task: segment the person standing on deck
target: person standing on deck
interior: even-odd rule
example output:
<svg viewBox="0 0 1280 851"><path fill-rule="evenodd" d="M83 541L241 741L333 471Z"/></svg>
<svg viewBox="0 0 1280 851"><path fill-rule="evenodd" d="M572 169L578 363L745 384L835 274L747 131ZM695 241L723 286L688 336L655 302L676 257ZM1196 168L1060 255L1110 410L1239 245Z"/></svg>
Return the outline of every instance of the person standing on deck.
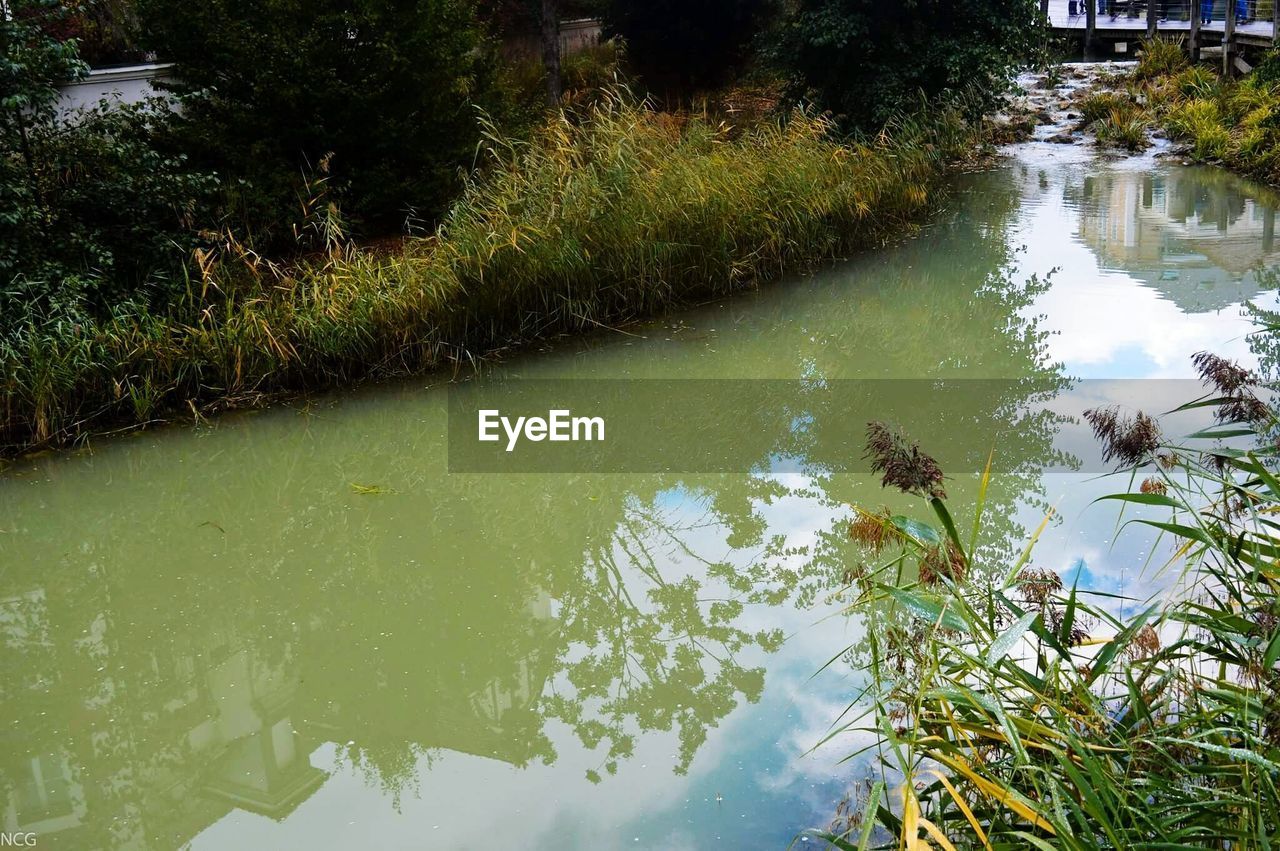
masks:
<svg viewBox="0 0 1280 851"><path fill-rule="evenodd" d="M1211 24L1213 7L1214 3L1213 0L1201 0L1200 6L1201 24Z"/></svg>

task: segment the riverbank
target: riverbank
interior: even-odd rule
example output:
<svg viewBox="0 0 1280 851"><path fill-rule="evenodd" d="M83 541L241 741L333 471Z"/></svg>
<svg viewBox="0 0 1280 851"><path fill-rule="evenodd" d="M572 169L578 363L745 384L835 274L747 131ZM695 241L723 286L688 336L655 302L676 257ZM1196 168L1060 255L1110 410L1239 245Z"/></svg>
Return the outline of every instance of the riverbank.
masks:
<svg viewBox="0 0 1280 851"><path fill-rule="evenodd" d="M1059 144L1093 144L1123 155L1163 146L1156 155L1220 167L1274 186L1280 185L1280 59L1273 53L1250 74L1238 80L1222 78L1209 64L1191 65L1180 43L1156 40L1141 46L1138 62L1070 63L1024 78L1026 90L1005 116L1003 124L1012 141L1033 138Z"/></svg>
<svg viewBox="0 0 1280 851"><path fill-rule="evenodd" d="M605 98L580 122L559 115L527 144L491 132L485 143L490 164L467 188L437 231L389 250L365 250L343 242L338 220L319 215L314 226L330 247L326 253L286 267L273 263L227 240L218 254L200 255L200 278L190 281L186 300L163 315L128 307L95 324L31 323L0 342L0 444L5 454L70 443L111 428L128 428L263 403L279 395L475 361L504 348L534 339L615 324L686 302L751 286L899 235L930 210L949 165L973 152L977 133L950 109L898 122L866 143L838 143L828 122L801 112L736 138L702 120L681 121L618 97Z"/></svg>

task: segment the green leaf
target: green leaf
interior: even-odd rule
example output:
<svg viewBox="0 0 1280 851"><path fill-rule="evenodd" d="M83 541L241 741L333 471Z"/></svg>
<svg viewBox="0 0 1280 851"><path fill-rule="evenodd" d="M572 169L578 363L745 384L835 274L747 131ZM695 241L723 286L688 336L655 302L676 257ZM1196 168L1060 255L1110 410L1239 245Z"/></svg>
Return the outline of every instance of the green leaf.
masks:
<svg viewBox="0 0 1280 851"><path fill-rule="evenodd" d="M1216 542L1204 529L1179 524L1147 520L1136 520L1132 521L1170 532L1179 537L1197 541L1211 547L1216 546Z"/></svg>
<svg viewBox="0 0 1280 851"><path fill-rule="evenodd" d="M1121 648L1128 646L1134 635L1158 612L1158 605L1154 604L1133 619L1126 627L1104 646L1094 659L1087 682L1092 683L1103 673Z"/></svg>
<svg viewBox="0 0 1280 851"><path fill-rule="evenodd" d="M887 592L902 605L918 617L946 628L968 633L969 625L935 596L910 592L890 587Z"/></svg>
<svg viewBox="0 0 1280 851"><path fill-rule="evenodd" d="M1055 847L1039 837L1025 831L1014 831L1012 835L1017 836L1030 845L1045 851L1059 851Z"/></svg>
<svg viewBox="0 0 1280 851"><path fill-rule="evenodd" d="M1187 439L1219 439L1256 434L1256 429L1245 427L1223 426L1214 426L1187 435Z"/></svg>
<svg viewBox="0 0 1280 851"><path fill-rule="evenodd" d="M966 563L970 560L966 554L953 520L944 502L936 497L930 499L930 503L946 530L948 537L954 545Z"/></svg>
<svg viewBox="0 0 1280 851"><path fill-rule="evenodd" d="M1157 741L1183 745L1223 756L1236 761L1252 764L1269 771L1280 771L1280 765L1268 759L1258 752L1244 748L1223 746L1195 740L1167 737L1157 737Z"/></svg>
<svg viewBox="0 0 1280 851"><path fill-rule="evenodd" d="M878 822L876 815L877 808L885 786L885 781L879 780L874 786L868 798L867 805L864 812L862 829L857 847L859 851L867 851L873 829Z"/></svg>
<svg viewBox="0 0 1280 851"><path fill-rule="evenodd" d="M901 515L892 516L888 522L919 543L929 546L934 546L942 541L936 529L929 525Z"/></svg>
<svg viewBox="0 0 1280 851"><path fill-rule="evenodd" d="M1271 639L1264 655L1263 668L1266 669L1272 668L1280 658L1280 628L1278 628Z"/></svg>
<svg viewBox="0 0 1280 851"><path fill-rule="evenodd" d="M1113 500L1138 504L1160 506L1186 510L1186 506L1180 501L1166 495L1155 493L1121 493L1106 495L1095 499L1094 503L1106 500Z"/></svg>
<svg viewBox="0 0 1280 851"><path fill-rule="evenodd" d="M990 482L994 453L994 449L989 452L988 458L979 482L974 519L968 550L969 553L975 553L981 527L981 523Z"/></svg>
<svg viewBox="0 0 1280 851"><path fill-rule="evenodd" d="M992 666L996 664L1006 656L1026 632L1039 615L1035 612L1028 612L1019 618L993 641L985 657L986 664Z"/></svg>

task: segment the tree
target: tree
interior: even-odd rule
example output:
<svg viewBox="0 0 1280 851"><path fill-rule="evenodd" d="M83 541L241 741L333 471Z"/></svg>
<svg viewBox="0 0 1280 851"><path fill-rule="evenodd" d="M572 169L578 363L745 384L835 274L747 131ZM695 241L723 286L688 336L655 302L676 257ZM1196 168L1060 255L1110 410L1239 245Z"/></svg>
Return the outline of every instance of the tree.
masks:
<svg viewBox="0 0 1280 851"><path fill-rule="evenodd" d="M547 103L553 106L559 102L562 90L560 59L559 12L557 0L541 0L541 17L540 36L544 68L546 76Z"/></svg>
<svg viewBox="0 0 1280 851"><path fill-rule="evenodd" d="M48 30L66 18L63 9L57 0L0 0L0 137L5 143L4 150L21 152L27 172L33 172L34 164L30 144L30 124L46 118L58 97L58 85L83 77L88 68L80 59L74 41L60 40L49 34Z"/></svg>
<svg viewBox="0 0 1280 851"><path fill-rule="evenodd" d="M1036 4L1022 0L903 0L899 4L871 0L792 0L777 32L772 51L776 62L792 75L795 94L808 97L835 113L848 127L874 128L917 101L920 93L932 98L948 93L969 93L975 111L990 107L994 97L1005 91L1012 69L1031 53L1040 27Z"/></svg>
<svg viewBox="0 0 1280 851"><path fill-rule="evenodd" d="M553 106L558 104L562 93L560 23L565 18L598 16L601 4L607 0L476 0L478 16L498 38L519 38L524 35L537 34L545 78L546 101Z"/></svg>
<svg viewBox="0 0 1280 851"><path fill-rule="evenodd" d="M101 107L67 118L56 109L60 86L86 73L74 40L57 36L67 27L67 8L56 0L14 0L0 7L0 335L52 312L64 317L88 310L103 313L129 299L165 300L181 282L181 266L192 239L187 220L193 208L211 189L212 177L190 171L181 157L162 153L152 144L151 128L159 116L145 107L118 110Z"/></svg>
<svg viewBox="0 0 1280 851"><path fill-rule="evenodd" d="M651 88L684 94L723 84L749 59L753 39L762 28L773 8L772 0L610 0L605 11L605 36L622 36L626 43L631 63Z"/></svg>
<svg viewBox="0 0 1280 851"><path fill-rule="evenodd" d="M471 161L479 135L474 106L485 97L490 83L487 56L471 3L460 0L218 0L194 4L182 0L138 0L148 46L177 64L171 89L184 101L182 144L192 146L204 160L246 183L243 199L251 222L287 220L296 206L300 175L316 173L323 161L329 170L328 184L347 213L374 230L401 227L408 216L430 218L442 210L459 185L459 170Z"/></svg>

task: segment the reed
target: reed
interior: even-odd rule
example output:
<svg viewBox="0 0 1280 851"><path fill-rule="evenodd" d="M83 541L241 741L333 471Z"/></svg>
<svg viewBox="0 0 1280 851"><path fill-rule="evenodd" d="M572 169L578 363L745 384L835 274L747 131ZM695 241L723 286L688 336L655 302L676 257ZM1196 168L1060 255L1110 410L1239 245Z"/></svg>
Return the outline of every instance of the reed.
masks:
<svg viewBox="0 0 1280 851"><path fill-rule="evenodd" d="M949 162L968 154L976 138L955 109L899 119L873 138L838 143L828 120L803 112L741 134L696 118L675 119L614 91L574 115L560 113L525 143L488 128L481 167L435 233L407 240L394 250L367 250L342 242L341 228L324 226L332 211L319 211L322 252L286 267L259 257L228 238L220 251L197 255L186 301L162 315L126 306L106 320L69 322L31 317L0 340L0 441L9 451L67 442L106 427L260 402L275 393L315 389L368 377L405 373L476 358L521 341L627 321L685 301L738 290L896 236L927 212Z"/></svg>
<svg viewBox="0 0 1280 851"><path fill-rule="evenodd" d="M1086 414L1109 457L1132 471L1131 490L1104 498L1117 505L1169 511L1167 518L1135 518L1173 540L1174 555L1167 567L1181 590L1169 599L1117 615L1114 596L1067 586L1057 573L1034 568L1036 533L1012 561L989 565L977 542L989 469L982 479L972 537L963 538L939 494L911 488L927 499L937 523L863 511L850 534L882 556L882 567L857 573L858 610L867 616L872 684L857 703L870 709L847 727L875 733L881 770L862 811L838 834L815 834L838 848L894 847L1091 849L1270 848L1280 833L1280 540L1280 482L1275 475L1277 411L1259 396L1255 377L1223 358L1201 353L1194 361L1210 393L1184 407L1213 407L1218 424L1177 444L1164 438L1154 420L1103 408ZM941 548L955 569L934 570ZM874 459L882 440L878 429L867 442ZM1254 448L1224 448L1224 438L1242 441Z"/></svg>

